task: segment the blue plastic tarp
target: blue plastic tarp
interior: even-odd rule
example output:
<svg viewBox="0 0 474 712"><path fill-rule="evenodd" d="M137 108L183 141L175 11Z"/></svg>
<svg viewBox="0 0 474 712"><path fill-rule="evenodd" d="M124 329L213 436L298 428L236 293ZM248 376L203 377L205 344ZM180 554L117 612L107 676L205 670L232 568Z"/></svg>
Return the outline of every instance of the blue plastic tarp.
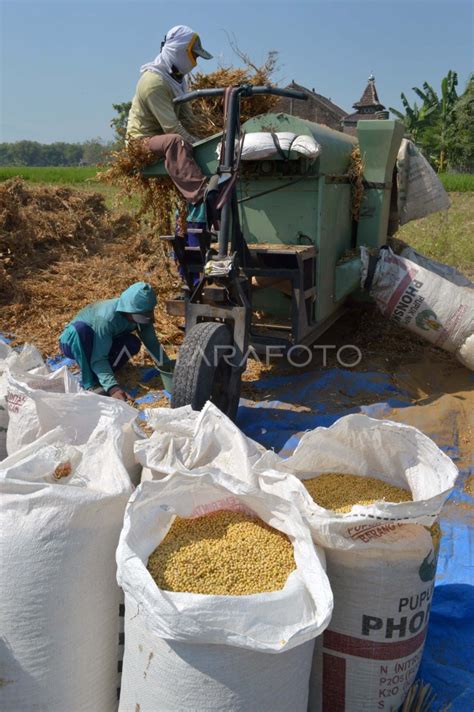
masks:
<svg viewBox="0 0 474 712"><path fill-rule="evenodd" d="M460 459L458 421L448 410L430 420L430 430L426 431L426 417L417 424L417 410L407 392L397 388L387 374L336 369L329 369L323 372L279 377L252 384L254 390L263 394L260 402L243 401L238 413L237 424L249 436L287 457L294 449L304 431L320 426L328 426L347 413L361 412L373 417L390 419L395 411L397 420L403 421L403 409L410 412L409 424L419 427L429 436L458 464ZM437 697L433 710L439 710L450 702L452 712L474 712L474 531L473 527L474 499L463 490L466 478L474 472L473 466L461 470L455 490L446 504L440 523L443 534L441 542L436 583L427 638L419 678L432 685ZM267 393L271 393L271 400L264 399ZM309 406L311 410L302 410L301 406ZM370 405L354 405L371 401Z"/></svg>

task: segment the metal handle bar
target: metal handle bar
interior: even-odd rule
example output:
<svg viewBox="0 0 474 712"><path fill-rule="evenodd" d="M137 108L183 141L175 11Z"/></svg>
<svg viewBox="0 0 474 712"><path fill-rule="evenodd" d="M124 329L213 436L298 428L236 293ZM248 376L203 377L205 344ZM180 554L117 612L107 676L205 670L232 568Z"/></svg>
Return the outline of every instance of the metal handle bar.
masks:
<svg viewBox="0 0 474 712"><path fill-rule="evenodd" d="M268 86L240 85L242 86L236 87L241 95L245 97L262 94L268 94L298 99L303 100L307 100L307 96L304 92L288 89L284 89ZM176 104L187 102L198 98L223 95L227 88L211 88L192 91L181 96L174 98L173 101Z"/></svg>

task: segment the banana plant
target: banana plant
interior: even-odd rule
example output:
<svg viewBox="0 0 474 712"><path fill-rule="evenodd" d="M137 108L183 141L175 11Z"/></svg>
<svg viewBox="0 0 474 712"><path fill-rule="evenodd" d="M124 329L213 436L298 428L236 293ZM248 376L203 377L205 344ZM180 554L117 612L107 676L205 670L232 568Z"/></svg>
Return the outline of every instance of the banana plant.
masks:
<svg viewBox="0 0 474 712"><path fill-rule="evenodd" d="M458 81L457 73L450 70L447 75L441 82L441 93L440 110L441 126L440 147L439 172L443 172L445 168L446 156L446 146L448 129L449 129L455 105L458 99L456 88Z"/></svg>
<svg viewBox="0 0 474 712"><path fill-rule="evenodd" d="M401 92L401 98L402 104L405 110L404 114L398 110L390 106L390 111L404 123L408 133L416 144L421 130L426 127L429 117L435 111L435 107L428 106L424 103L420 108L415 101L411 107L405 94Z"/></svg>
<svg viewBox="0 0 474 712"><path fill-rule="evenodd" d="M428 82L424 82L421 89L417 87L412 88L416 95L422 100L420 108L415 101L412 108L405 95L401 94L402 103L406 114L390 107L390 111L403 121L414 142L420 139L421 135L424 131L432 136L436 134L437 157L435 161L438 166L438 171L443 172L446 167L446 148L448 131L452 118L454 107L458 98L456 90L458 79L456 72L449 70L448 74L443 79L441 83L441 97Z"/></svg>

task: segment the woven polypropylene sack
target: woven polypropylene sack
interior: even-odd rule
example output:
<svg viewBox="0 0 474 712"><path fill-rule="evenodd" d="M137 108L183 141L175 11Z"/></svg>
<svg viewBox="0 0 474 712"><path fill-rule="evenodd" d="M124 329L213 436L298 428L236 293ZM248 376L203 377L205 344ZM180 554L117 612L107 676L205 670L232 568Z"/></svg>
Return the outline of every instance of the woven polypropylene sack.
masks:
<svg viewBox="0 0 474 712"><path fill-rule="evenodd" d="M383 314L398 324L446 351L454 353L466 365L470 365L470 358L466 351L474 333L474 290L454 284L450 281L416 263L395 254L389 249L382 249L380 253L370 288L370 294ZM361 248L362 270L362 285L366 283L369 260L369 256L366 248Z"/></svg>
<svg viewBox="0 0 474 712"><path fill-rule="evenodd" d="M253 472L253 466L266 451L263 447L243 434L237 426L212 403L208 402L200 412L194 411L188 406L177 409L161 408L147 410L148 423L155 431L151 437L135 444L135 458L143 466L142 481L163 478L179 469L182 472L199 475L208 471L209 466L253 484L257 481Z"/></svg>
<svg viewBox="0 0 474 712"><path fill-rule="evenodd" d="M411 247L406 247L401 251L400 256L411 261L440 276L458 286L474 289L474 283L466 277L453 266L444 264L430 258L418 252Z"/></svg>
<svg viewBox="0 0 474 712"><path fill-rule="evenodd" d="M11 421L7 435L7 447L10 454L35 438L60 425L76 445L86 443L102 417L109 417L121 428L123 435L121 442L122 451L121 455L123 463L134 484L139 484L141 473L141 465L136 462L133 450L136 441L145 437L138 429L135 424L139 412L128 404L112 398L84 391L80 391L56 392L33 388L11 374L8 377L8 407ZM63 385L60 379L58 389Z"/></svg>
<svg viewBox="0 0 474 712"><path fill-rule="evenodd" d="M130 500L117 553L118 580L126 595L125 648L119 710L123 712L138 709L142 712L220 709L238 712L250 709L267 710L307 710L309 676L314 640L328 624L332 608L332 599L319 550L313 545L309 531L294 506L215 471L199 476L176 473L162 480L142 483ZM288 534L293 544L297 569L291 573L283 589L273 592L242 596L208 595L169 592L158 588L145 567L149 556L166 534L176 514L186 517L198 516L221 509L252 512L272 526Z"/></svg>
<svg viewBox="0 0 474 712"><path fill-rule="evenodd" d="M47 374L48 370L44 363L40 353L35 347L26 343L20 351L16 351L0 340L0 462L7 456L6 442L9 419L7 403L7 391L8 387L6 373L10 368L16 372L30 372Z"/></svg>
<svg viewBox="0 0 474 712"><path fill-rule="evenodd" d="M85 446L75 448L59 427L5 460L0 466L0 559L2 563L0 582L0 665L2 681L0 688L0 708L6 712L34 711L43 712L113 712L117 705L117 671L119 619L119 606L123 598L116 581L115 551L119 537L125 506L133 486L120 460L120 441L122 434L112 421L103 420ZM58 480L54 476L57 467L68 463L72 473Z"/></svg>
<svg viewBox="0 0 474 712"><path fill-rule="evenodd" d="M440 179L427 160L411 140L403 139L397 157L398 201L399 220L402 225L410 221L421 218L438 211L448 209L450 205L449 197Z"/></svg>
<svg viewBox="0 0 474 712"><path fill-rule="evenodd" d="M41 434L41 430L35 401L31 394L38 390L55 393L78 393L79 385L77 381L69 372L66 365L55 371L47 374L32 374L24 372L12 371L7 374L7 393L6 397L9 417L7 437L7 451L10 456L23 446L32 442Z"/></svg>
<svg viewBox="0 0 474 712"><path fill-rule="evenodd" d="M392 529L392 543L405 548L391 550L374 548L367 552L326 549L327 570L334 596L334 612L330 625L319 640L314 656L310 687L309 711L314 712L334 710L361 712L368 710L394 710L400 707L416 677L422 656L427 632L437 559L437 548L426 528L415 525L401 525L398 531ZM367 536L376 533L388 545L391 536L379 526L364 531Z"/></svg>
<svg viewBox="0 0 474 712"><path fill-rule="evenodd" d="M228 712L255 710L262 712L306 712L309 680L314 646L314 639L286 652L275 655L223 645L194 644L162 639L152 634L148 629L139 608L134 601L125 597L125 648L120 698L120 712L156 712L160 710L171 712L224 710Z"/></svg>
<svg viewBox="0 0 474 712"><path fill-rule="evenodd" d="M261 486L266 490L295 502L311 527L313 539L325 549L327 570L334 597L334 611L330 624L317 644L310 686L310 707L311 711L336 709L357 712L369 709L398 709L417 673L426 634L437 560L437 546L428 530L436 524L439 513L455 482L458 472L451 460L425 435L413 427L388 421L381 421L362 415L350 415L342 418L329 428L319 428L303 436L293 455L284 460L274 453L268 452L258 464ZM391 485L406 489L412 493L413 501L397 503L379 501L369 506L355 505L349 513L339 513L317 506L301 482L325 473L337 473L378 478Z"/></svg>

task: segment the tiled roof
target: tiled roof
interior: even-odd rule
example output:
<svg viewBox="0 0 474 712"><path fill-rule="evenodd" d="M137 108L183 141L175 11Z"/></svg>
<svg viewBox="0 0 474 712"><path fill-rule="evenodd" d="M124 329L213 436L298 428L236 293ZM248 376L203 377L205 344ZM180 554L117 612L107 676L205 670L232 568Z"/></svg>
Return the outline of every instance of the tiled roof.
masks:
<svg viewBox="0 0 474 712"><path fill-rule="evenodd" d="M336 105L327 98L303 86L298 84L293 80L289 86L285 88L293 89L304 92L304 93L318 101L321 105L325 106L328 110L338 115L342 118L346 116L346 112L342 109Z"/></svg>
<svg viewBox="0 0 474 712"><path fill-rule="evenodd" d="M385 108L380 102L375 85L375 80L372 74L359 102L354 103L353 107L357 109L365 107L376 107L376 110L382 110Z"/></svg>

